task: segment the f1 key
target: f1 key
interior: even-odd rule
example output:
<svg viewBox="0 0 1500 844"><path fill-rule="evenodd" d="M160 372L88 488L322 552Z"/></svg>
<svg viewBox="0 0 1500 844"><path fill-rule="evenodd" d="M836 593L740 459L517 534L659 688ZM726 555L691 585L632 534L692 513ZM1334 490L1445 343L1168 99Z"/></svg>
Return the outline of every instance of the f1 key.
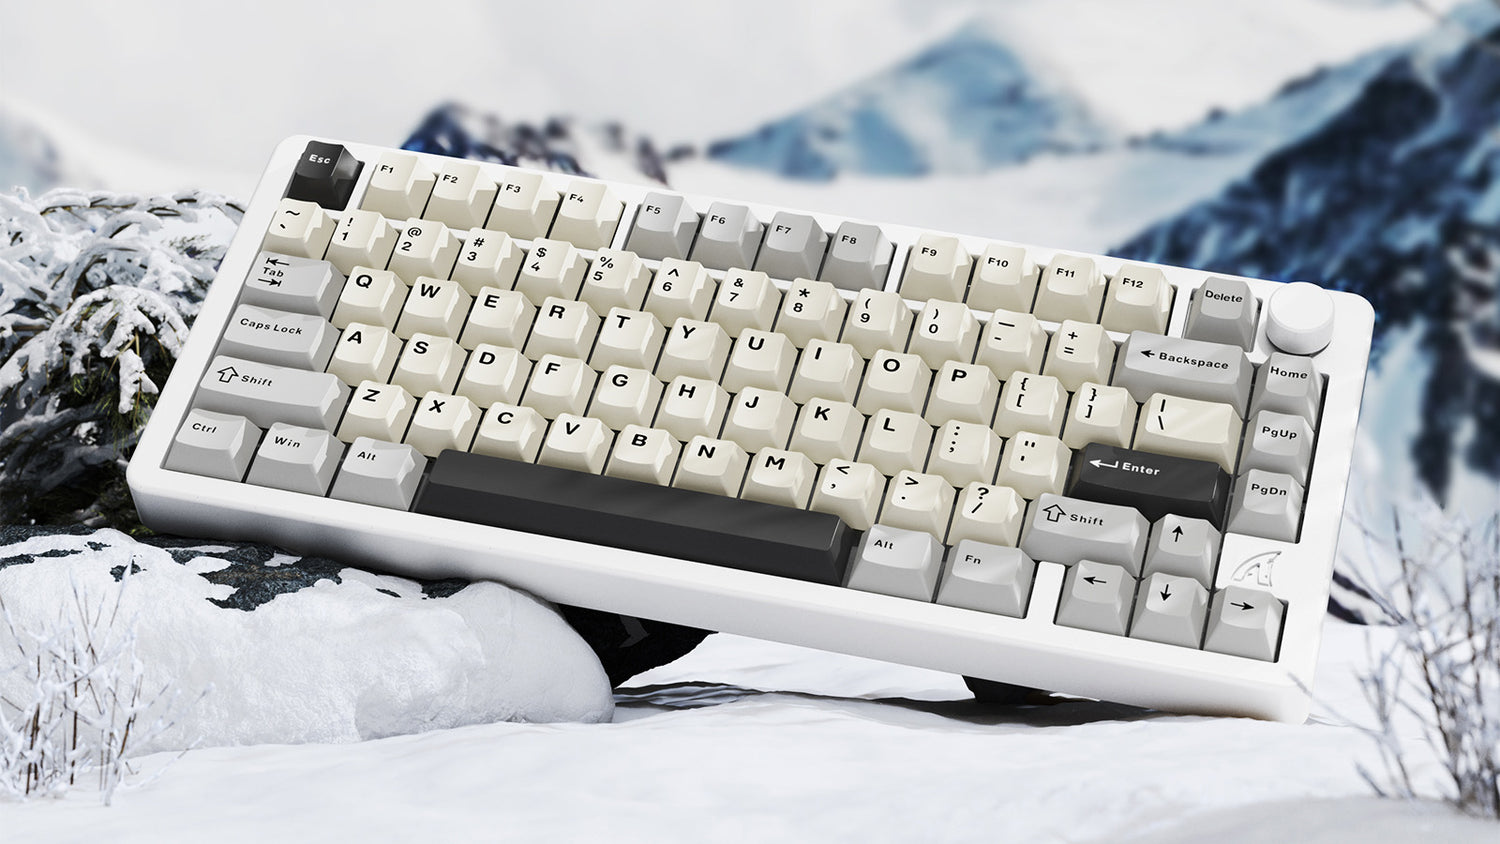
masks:
<svg viewBox="0 0 1500 844"><path fill-rule="evenodd" d="M1230 476L1215 462L1156 454L1127 448L1094 443L1087 445L1074 465L1064 493L1070 497L1134 507L1152 522L1167 514L1206 519L1219 529L1223 529L1231 486Z"/></svg>

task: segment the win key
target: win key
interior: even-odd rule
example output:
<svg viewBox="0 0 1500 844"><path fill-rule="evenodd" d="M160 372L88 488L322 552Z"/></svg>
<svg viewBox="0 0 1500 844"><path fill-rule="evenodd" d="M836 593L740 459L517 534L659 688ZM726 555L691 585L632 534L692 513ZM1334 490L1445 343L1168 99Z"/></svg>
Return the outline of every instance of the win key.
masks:
<svg viewBox="0 0 1500 844"><path fill-rule="evenodd" d="M1168 514L1208 520L1217 528L1223 529L1231 485L1230 476L1215 462L1165 455L1094 443L1086 446L1070 473L1065 494L1070 497L1134 507L1152 522Z"/></svg>

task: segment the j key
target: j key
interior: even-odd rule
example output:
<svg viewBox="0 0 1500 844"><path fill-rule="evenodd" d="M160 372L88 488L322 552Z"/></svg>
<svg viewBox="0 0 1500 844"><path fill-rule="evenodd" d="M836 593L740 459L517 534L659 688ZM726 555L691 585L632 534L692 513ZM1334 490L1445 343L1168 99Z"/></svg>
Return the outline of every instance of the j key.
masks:
<svg viewBox="0 0 1500 844"><path fill-rule="evenodd" d="M1133 507L1153 522L1169 513L1208 520L1217 528L1223 528L1231 485L1230 476L1214 462L1157 454L1095 443L1087 446L1075 463L1066 488L1067 496Z"/></svg>
<svg viewBox="0 0 1500 844"><path fill-rule="evenodd" d="M833 515L675 488L456 451L445 451L435 460L429 478L415 498L414 512L696 561L801 580L836 585L843 584L850 553L859 534Z"/></svg>

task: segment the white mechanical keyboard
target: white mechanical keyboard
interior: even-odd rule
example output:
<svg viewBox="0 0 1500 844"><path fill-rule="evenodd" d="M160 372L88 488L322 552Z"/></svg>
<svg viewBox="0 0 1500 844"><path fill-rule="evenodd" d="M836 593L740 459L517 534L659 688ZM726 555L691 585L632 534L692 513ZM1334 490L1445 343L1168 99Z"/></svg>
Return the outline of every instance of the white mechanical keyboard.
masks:
<svg viewBox="0 0 1500 844"><path fill-rule="evenodd" d="M415 576L502 580L551 600L960 673L967 676L1164 709L1299 721L1306 717L1374 322L1369 303L1352 294L1160 266L455 159L296 136L277 148L134 456L128 477L142 520L157 530L223 539L255 539Z"/></svg>

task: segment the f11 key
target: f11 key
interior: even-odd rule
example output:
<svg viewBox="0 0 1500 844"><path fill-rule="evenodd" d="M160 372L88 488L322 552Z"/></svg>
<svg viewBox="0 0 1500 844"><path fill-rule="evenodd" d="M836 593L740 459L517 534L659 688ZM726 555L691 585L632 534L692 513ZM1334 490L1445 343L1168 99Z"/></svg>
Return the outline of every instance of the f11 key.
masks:
<svg viewBox="0 0 1500 844"><path fill-rule="evenodd" d="M1223 529L1231 486L1231 477L1215 462L1157 454L1126 448L1094 443L1087 445L1073 467L1064 493L1070 497L1133 507L1153 522L1167 514L1206 519L1218 528Z"/></svg>

